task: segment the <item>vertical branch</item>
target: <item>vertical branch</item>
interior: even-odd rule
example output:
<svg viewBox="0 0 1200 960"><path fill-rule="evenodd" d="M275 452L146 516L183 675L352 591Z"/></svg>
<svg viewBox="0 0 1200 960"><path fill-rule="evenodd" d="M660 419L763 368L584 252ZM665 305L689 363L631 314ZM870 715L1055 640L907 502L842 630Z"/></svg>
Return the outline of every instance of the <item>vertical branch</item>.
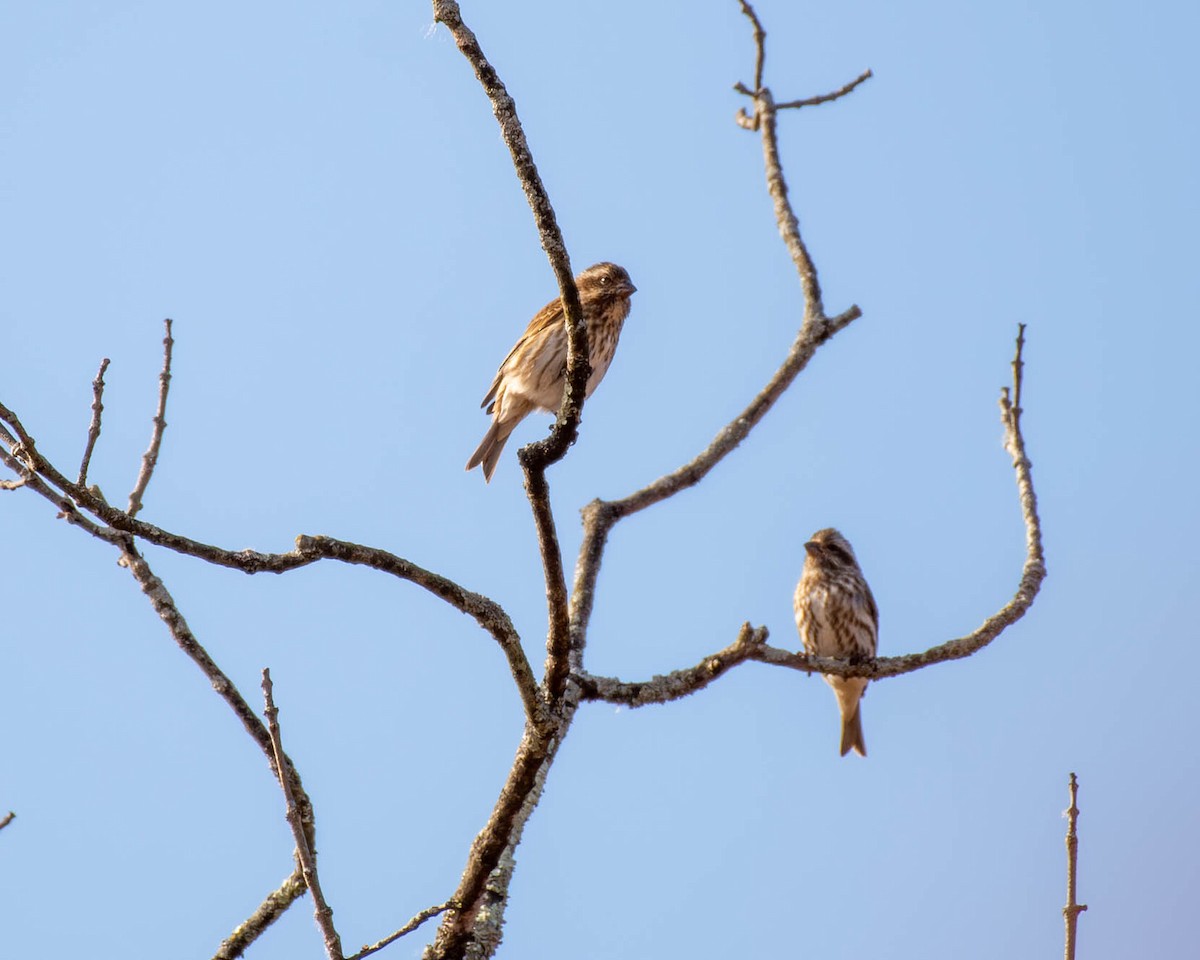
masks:
<svg viewBox="0 0 1200 960"><path fill-rule="evenodd" d="M464 22L456 0L433 0L434 19L447 27L460 51L469 62L490 102L520 182L532 210L542 246L558 281L564 310L567 345L567 366L562 404L549 437L522 448L517 457L523 468L544 567L548 605L547 674L545 687L550 703L561 698L568 670L567 653L569 642L567 595L565 577L544 470L563 457L577 437L590 369L586 325L564 240L552 206L533 159L512 97L484 54L476 36Z"/></svg>
<svg viewBox="0 0 1200 960"><path fill-rule="evenodd" d="M1032 465L1027 455L1019 421L1023 412L1021 404L1023 389L1023 349L1025 342L1025 324L1019 324L1015 355L1012 362L1013 382L1011 394L1007 388L1002 390L1000 403L1006 432L1005 447L1013 459L1022 511L1026 525L1027 559L1024 577L1037 576L1039 583L1044 574L1044 552L1040 521L1038 517L1036 492L1033 487L1031 471ZM1035 582L1033 593L1037 589Z"/></svg>
<svg viewBox="0 0 1200 960"><path fill-rule="evenodd" d="M1079 812L1077 805L1077 777L1072 771L1069 784L1070 805L1066 812L1068 820L1068 828L1066 836L1067 862L1067 903L1063 910L1065 926L1065 960L1075 960L1076 928L1079 914L1087 910L1087 906L1076 903L1076 869L1078 841L1076 831L1076 823Z"/></svg>
<svg viewBox="0 0 1200 960"><path fill-rule="evenodd" d="M564 308L567 343L567 373L563 402L550 436L522 449L528 453L520 459L523 465L543 469L561 458L576 438L590 369L586 326L565 243L552 206L535 164L518 116L515 103L494 68L486 58L475 35L463 21L458 3L453 0L433 0L434 19L447 27L460 51L472 66L489 100L522 187L533 213L541 244L547 255L560 289Z"/></svg>
<svg viewBox="0 0 1200 960"><path fill-rule="evenodd" d="M173 342L172 333L172 320L168 318L165 322L166 333L164 339L164 361L162 370L159 376L159 393L151 440L143 459L141 470L130 496L127 514L132 518L141 510L143 497L156 465L163 435L166 426L165 411L168 391L171 378L171 366Z"/></svg>
<svg viewBox="0 0 1200 960"><path fill-rule="evenodd" d="M273 700L273 687L268 668L262 670L262 687L265 704L264 710L276 763L276 768L286 804L286 818L292 830L298 856L303 871L305 883L312 895L316 922L323 936L327 953L331 960L343 960L340 938L333 924L332 911L325 900L320 886L315 859L307 838L301 813L291 785L291 769L283 750L278 719L278 711Z"/></svg>
<svg viewBox="0 0 1200 960"><path fill-rule="evenodd" d="M546 705L552 707L561 700L569 670L568 653L570 642L570 624L564 566L544 470L525 466L526 489L533 513L543 565L546 587L549 622L543 684Z"/></svg>
<svg viewBox="0 0 1200 960"><path fill-rule="evenodd" d="M751 5L744 0L740 0L742 12L751 20L753 29L756 52L756 59L754 75L754 92L756 93L762 89L762 85L765 57L765 46L766 32Z"/></svg>
<svg viewBox="0 0 1200 960"><path fill-rule="evenodd" d="M102 397L105 384L103 377L110 363L109 358L104 358L101 362L98 373L93 383L93 395L92 414L77 482L79 486L86 486L87 480L87 475L93 451L101 430L101 419L103 408Z"/></svg>
<svg viewBox="0 0 1200 960"><path fill-rule="evenodd" d="M788 188L784 178L779 150L776 123L776 109L770 89L760 88L755 95L756 114L761 123L762 141L768 191L772 199L780 233L798 271L806 302L805 320L824 320L824 313L822 294L816 268L800 232L798 219L788 198Z"/></svg>

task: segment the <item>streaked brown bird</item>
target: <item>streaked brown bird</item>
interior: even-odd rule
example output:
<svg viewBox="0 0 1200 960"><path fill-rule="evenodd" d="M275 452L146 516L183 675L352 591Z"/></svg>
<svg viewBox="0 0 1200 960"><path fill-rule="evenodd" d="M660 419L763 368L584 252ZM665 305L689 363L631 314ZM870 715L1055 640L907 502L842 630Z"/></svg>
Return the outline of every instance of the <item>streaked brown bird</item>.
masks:
<svg viewBox="0 0 1200 960"><path fill-rule="evenodd" d="M536 313L523 334L499 368L481 405L493 418L492 424L466 465L468 471L481 464L485 480L489 483L505 444L518 423L535 409L556 413L563 399L567 352L565 316L561 301L557 297ZM589 266L575 278L587 329L591 370L584 397L590 397L610 366L624 322L630 311L630 297L636 290L626 270L610 261Z"/></svg>
<svg viewBox="0 0 1200 960"><path fill-rule="evenodd" d="M877 606L850 544L835 528L818 530L805 545L806 557L794 596L795 619L805 651L811 655L851 660L874 657L877 650L878 618ZM861 722L860 701L869 682L865 679L823 675L837 697L842 726L840 752L844 756L852 749L865 758L866 751Z"/></svg>

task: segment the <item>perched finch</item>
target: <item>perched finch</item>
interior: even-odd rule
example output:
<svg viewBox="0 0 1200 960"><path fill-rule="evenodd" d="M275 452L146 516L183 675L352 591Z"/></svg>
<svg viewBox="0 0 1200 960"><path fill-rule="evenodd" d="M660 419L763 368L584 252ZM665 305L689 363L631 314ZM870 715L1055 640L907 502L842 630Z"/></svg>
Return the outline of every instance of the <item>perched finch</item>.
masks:
<svg viewBox="0 0 1200 960"><path fill-rule="evenodd" d="M567 343L564 313L561 300L556 298L536 313L523 334L499 368L481 405L493 418L492 424L466 465L468 471L481 464L485 480L490 482L505 443L519 422L535 409L556 413L562 402L567 360ZM630 296L637 290L625 269L611 262L602 262L587 268L575 278L587 329L591 372L586 385L585 397L590 397L604 376L612 360L623 324L630 311Z"/></svg>
<svg viewBox="0 0 1200 960"><path fill-rule="evenodd" d="M874 657L877 650L878 615L876 604L849 542L834 528L818 530L804 546L807 554L794 596L795 619L805 651L811 655L850 660ZM865 758L866 750L861 723L860 702L868 682L862 678L847 678L825 675L837 698L842 724L840 752L844 757L852 748Z"/></svg>

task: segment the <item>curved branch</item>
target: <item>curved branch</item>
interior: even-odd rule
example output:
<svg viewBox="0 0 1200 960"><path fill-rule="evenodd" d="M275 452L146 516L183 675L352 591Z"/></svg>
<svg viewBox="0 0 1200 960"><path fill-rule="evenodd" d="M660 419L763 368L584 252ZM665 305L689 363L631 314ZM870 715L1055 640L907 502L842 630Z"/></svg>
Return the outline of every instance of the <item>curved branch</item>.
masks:
<svg viewBox="0 0 1200 960"><path fill-rule="evenodd" d="M1029 460L1020 426L1021 409L1019 404L1023 383L1023 354L1025 324L1020 324L1014 357L1012 393L1005 387L1001 393L1000 405L1005 434L1005 448L1012 458L1026 535L1027 552L1020 580L1012 598L972 633L946 642L919 653L854 662L809 655L767 645L765 627L759 640L748 635L749 625L744 625L736 643L703 659L698 665L640 682L626 683L610 678L594 677L575 666L585 698L637 706L671 701L697 691L742 662L750 660L812 673L879 680L902 675L939 663L971 656L1000 636L1003 631L1023 617L1035 599L1046 574L1040 521ZM600 526L604 504L597 502L585 509L585 529Z"/></svg>
<svg viewBox="0 0 1200 960"><path fill-rule="evenodd" d="M249 550L229 550L160 529L110 505L94 490L70 481L38 452L35 442L16 415L0 403L0 424L8 424L15 437L0 425L0 435L16 448L12 453L0 450L0 460L22 476L22 482L59 508L61 516L98 538L122 546L132 537L222 566L252 574L265 572L284 573L327 558L370 567L416 584L471 617L496 640L504 653L528 719L540 725L545 722L545 709L538 696L538 686L512 620L497 602L384 550L321 536L313 537L302 535L296 538L296 549L286 553L265 553ZM96 517L104 526L93 523L81 511Z"/></svg>
<svg viewBox="0 0 1200 960"><path fill-rule="evenodd" d="M470 616L497 641L507 660L528 720L540 728L546 724L546 710L538 695L538 687L518 634L509 616L498 603L483 595L467 590L455 582L383 550L323 536L313 537L301 536L296 539L297 549L291 554L276 555L282 561L297 556L303 559L296 566L326 558L357 565L363 565L417 584L458 610Z"/></svg>

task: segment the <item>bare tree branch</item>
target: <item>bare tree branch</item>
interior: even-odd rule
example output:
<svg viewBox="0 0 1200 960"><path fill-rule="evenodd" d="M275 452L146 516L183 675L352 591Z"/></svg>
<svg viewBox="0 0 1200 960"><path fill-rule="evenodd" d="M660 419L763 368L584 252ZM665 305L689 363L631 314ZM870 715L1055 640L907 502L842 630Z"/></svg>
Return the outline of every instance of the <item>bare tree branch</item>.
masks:
<svg viewBox="0 0 1200 960"><path fill-rule="evenodd" d="M144 558L136 552L127 552L126 565L157 613L167 626L174 640L181 649L203 672L218 695L222 697L267 758L273 773L278 778L279 773L275 766L275 754L268 729L241 695L236 686L212 659L191 630L165 585L153 572Z"/></svg>
<svg viewBox="0 0 1200 960"><path fill-rule="evenodd" d="M764 644L769 632L764 626L755 628L744 622L734 643L704 658L695 666L653 677L650 681L625 683L614 678L596 676L584 673L572 677L581 685L583 699L618 703L633 707L669 702L692 694L705 687L736 666L754 658L755 651Z"/></svg>
<svg viewBox="0 0 1200 960"><path fill-rule="evenodd" d="M567 372L563 403L549 437L523 448L519 456L526 470L542 470L562 457L576 438L590 367L588 360L587 331L568 253L554 211L535 164L517 114L515 103L494 68L486 58L475 35L464 23L458 3L453 0L433 0L434 19L447 27L460 51L471 65L490 102L523 190L533 212L541 244L546 253L559 286L564 306L568 348Z"/></svg>
<svg viewBox="0 0 1200 960"><path fill-rule="evenodd" d="M315 842L315 820L311 803L293 763L277 748L268 729L250 707L233 683L216 664L193 634L166 587L131 545L127 545L122 556L123 562L137 581L180 648L200 667L216 691L227 703L264 754L275 778L288 781L310 849ZM289 878L279 890L267 898L254 916L240 926L222 946L229 956L237 956L302 894L295 889L294 879Z"/></svg>
<svg viewBox="0 0 1200 960"><path fill-rule="evenodd" d="M1001 392L1001 410L1005 433L1005 448L1012 457L1026 532L1027 556L1015 594L1001 609L970 634L946 642L920 653L855 662L827 658L768 646L764 628L760 640L747 637L748 625L744 625L736 643L703 659L698 665L640 682L626 683L609 678L593 677L575 665L586 698L637 706L670 701L693 693L733 667L750 660L807 672L879 680L906 674L931 665L970 656L986 646L1025 614L1035 597L1046 574L1040 524L1029 461L1020 427L1020 407L1010 401L1008 387ZM1013 397L1019 397L1022 389L1024 324L1019 327L1013 364ZM593 518L606 504L591 503L584 513L585 530L600 522Z"/></svg>
<svg viewBox="0 0 1200 960"><path fill-rule="evenodd" d="M451 908L454 904L451 899L441 904L427 908L414 916L411 920L398 930L374 944L370 946L365 946L358 952L345 959L347 960L361 960L375 953L404 936L414 931L431 918Z"/></svg>
<svg viewBox="0 0 1200 960"><path fill-rule="evenodd" d="M856 78L836 90L824 94L798 100L775 104L774 110L795 109L832 102L845 96L852 92L860 85L874 76L873 71L868 68ZM758 130L756 119L746 114L744 110L740 110L737 119L738 124L748 129ZM755 91L739 82L734 85L734 89L738 92L751 97L755 96Z"/></svg>
<svg viewBox="0 0 1200 960"><path fill-rule="evenodd" d="M567 733L579 692L569 695L566 679L572 668L582 676L582 654L600 560L609 527L617 520L698 482L718 461L739 444L812 357L814 350L861 314L856 306L831 320L824 316L816 270L800 238L798 223L788 203L775 140L773 103L760 82L763 56L761 25L757 25L756 113L770 120L763 123L769 187L776 204L777 222L799 270L806 300L804 324L783 367L742 416L727 427L695 461L624 501L592 504L585 512L585 533L569 607L547 484L527 449L519 455L526 472L526 489L533 509L546 577L550 619L546 673L541 689L550 710L560 718L555 743ZM510 834L516 824L514 801L522 790L533 805L537 801L536 778L544 777L555 753L542 747L528 726L512 770L488 825L476 840L456 898L463 908L443 921L429 958L459 958L472 940L485 957L498 941L499 927L490 932L479 921L484 880L492 871L503 872L496 857L507 829ZM545 198L527 151L511 100L462 21L458 6L449 0L434 0L435 19L446 24L488 93L536 215L540 212L532 197ZM574 383L574 371L569 369L567 397L585 382ZM570 403L565 399L556 432ZM570 323L583 327L581 318L575 316ZM543 247L552 252L543 232Z"/></svg>
<svg viewBox="0 0 1200 960"><path fill-rule="evenodd" d="M867 69L855 79L832 92L808 98L775 104L775 110L799 108L818 105L834 101L849 94L861 84L873 77L873 70Z"/></svg>
<svg viewBox="0 0 1200 960"><path fill-rule="evenodd" d="M0 817L0 830L2 830L10 824L16 817L15 812L10 811L2 817Z"/></svg>
<svg viewBox="0 0 1200 960"><path fill-rule="evenodd" d="M124 536L117 531L97 525L82 514L73 502L47 484L41 477L30 469L17 455L23 454L24 448L11 437L7 430L0 426L0 438L10 444L11 452L0 448L0 461L15 472L22 474L21 480L0 482L0 489L15 489L27 486L59 509L58 518L79 526L95 537L119 545L125 542Z"/></svg>
<svg viewBox="0 0 1200 960"><path fill-rule="evenodd" d="M773 200L777 226L796 267L806 303L799 333L781 367L742 413L720 431L706 449L693 460L633 494L616 501L594 501L583 510L584 535L576 565L570 612L572 657L572 670L580 670L579 656L594 603L594 590L608 534L617 521L699 483L721 460L739 446L805 368L818 348L862 315L857 305L830 319L825 316L817 270L800 233L799 222L789 199L778 147L774 103L770 91L762 85L762 72L765 55L765 31L749 3L740 0L742 8L754 27L756 56L754 92L740 85L738 89L755 97L755 121L751 127L761 132L768 191ZM842 89L849 93L864 77Z"/></svg>
<svg viewBox="0 0 1200 960"><path fill-rule="evenodd" d="M267 896L254 914L236 928L220 946L212 960L235 960L243 955L244 951L299 898L307 891L302 869L298 864L292 873L277 889Z"/></svg>
<svg viewBox="0 0 1200 960"><path fill-rule="evenodd" d="M578 706L577 688L569 688L560 707L561 715L556 734L546 739L528 723L511 769L487 823L473 842L458 889L452 899L458 907L452 908L440 926L435 940L424 954L425 960L461 960L470 953L470 957L490 957L500 941L509 882L515 862L513 856L525 825L540 800L547 775Z"/></svg>
<svg viewBox="0 0 1200 960"><path fill-rule="evenodd" d="M544 689L548 704L562 697L569 668L570 635L566 580L550 502L546 468L561 459L577 437L590 369L586 324L571 270L569 257L551 202L539 175L513 101L493 66L488 62L473 32L464 23L456 0L433 0L434 19L448 28L462 54L469 60L490 102L513 161L514 168L532 210L539 236L560 287L567 335L567 364L563 400L549 437L521 448L517 456L525 472L525 488L532 508L547 587L548 629Z"/></svg>
<svg viewBox="0 0 1200 960"><path fill-rule="evenodd" d="M756 53L754 76L755 77L752 95L761 89L764 69L766 32L752 7L744 0L739 0L743 14L749 18L752 24Z"/></svg>
<svg viewBox="0 0 1200 960"><path fill-rule="evenodd" d="M286 572L326 559L365 566L414 583L473 619L496 640L507 659L526 717L522 739L489 819L475 839L454 897L413 917L404 927L350 959L366 958L438 914L444 914L426 960L489 958L499 945L518 843L543 791L548 773L582 700L602 700L635 706L673 701L701 689L749 659L811 672L879 679L976 652L1023 615L1036 596L1045 573L1035 495L1020 426L1024 329L1018 335L1012 394L1002 392L1001 409L1027 531L1027 558L1016 596L972 634L918 654L852 663L808 656L768 646L766 628L743 624L734 642L694 665L641 683L593 676L584 667L584 651L599 571L609 531L621 519L660 502L699 482L747 437L823 345L862 314L856 305L831 318L826 316L817 269L803 239L783 174L776 131L777 110L826 103L847 95L871 76L870 70L834 92L778 105L763 81L766 33L749 3L740 1L755 33L754 88L735 87L753 100L753 117L741 112L738 123L761 134L766 180L780 234L794 262L805 301L800 328L784 362L759 393L693 460L621 500L592 502L583 512L583 538L569 598L545 470L564 456L576 437L589 373L587 332L565 244L518 119L515 104L452 0L433 0L435 20L446 25L488 96L560 288L569 349L563 399L550 436L519 451L543 563L548 612L546 671L539 686L510 618L499 604L387 551L326 537L297 536L294 549L283 554L228 550L172 533L136 519L163 440L173 341L168 319L155 429L126 511L114 507L86 483L88 465L100 432L104 363L93 386L93 416L78 481L72 482L43 456L17 416L0 404L0 437L9 445L0 458L20 479L3 483L8 490L25 485L57 506L62 517L98 538L114 544L180 647L195 661L265 753L283 791L300 863L296 870L221 946L217 959L236 957L306 889L313 891L315 913L330 957L343 958L342 948L316 874L313 807L282 747L269 672L263 671L266 726L192 634L169 593L136 550L136 538L245 573Z"/></svg>
<svg viewBox="0 0 1200 960"><path fill-rule="evenodd" d="M291 783L291 767L283 750L277 710L273 697L273 686L268 667L262 670L262 687L265 705L264 709L279 781L286 802L286 818L292 830L296 848L296 854L302 869L305 883L313 898L315 920L322 933L329 960L343 960L341 941L333 922L333 913L322 892L314 853L310 845L303 816Z"/></svg>
<svg viewBox="0 0 1200 960"><path fill-rule="evenodd" d="M130 495L127 512L130 517L135 517L142 507L142 500L156 465L163 436L166 427L165 412L168 391L171 378L171 365L173 344L171 319L165 319L164 358L163 367L159 377L159 393L151 440L148 449L144 455L141 469L133 490Z"/></svg>
<svg viewBox="0 0 1200 960"><path fill-rule="evenodd" d="M550 709L562 697L569 668L568 656L570 641L569 609L564 567L553 514L550 502L549 488L544 471L526 468L526 488L534 517L546 586L549 621L542 693L544 703Z"/></svg>
<svg viewBox="0 0 1200 960"><path fill-rule="evenodd" d="M1078 915L1088 909L1086 905L1078 904L1076 898L1076 877L1078 840L1076 832L1076 824L1079 812L1077 805L1077 778L1073 771L1070 775L1069 785L1070 805L1067 810L1068 826L1066 837L1067 859L1067 903L1063 910L1065 926L1065 960L1075 960L1076 948L1076 931Z"/></svg>
<svg viewBox="0 0 1200 960"><path fill-rule="evenodd" d="M546 708L538 696L538 685L511 620L499 603L384 550L326 537L298 536L295 550L277 555L249 550L229 550L176 534L139 520L108 504L95 490L70 481L38 452L35 442L16 415L0 403L0 437L13 448L10 453L0 449L0 460L17 473L28 474L9 488L28 485L60 509L60 515L101 539L123 546L126 534L189 556L252 574L264 572L282 573L326 559L367 566L417 584L475 620L496 640L506 657L527 717L541 726L546 720ZM104 523L104 527L93 523L80 513L80 507Z"/></svg>
<svg viewBox="0 0 1200 960"><path fill-rule="evenodd" d="M103 377L110 363L109 358L103 358L100 364L99 370L93 384L93 394L92 415L77 482L79 486L87 486L87 475L93 451L101 430L101 420L103 408L102 399L105 384Z"/></svg>

